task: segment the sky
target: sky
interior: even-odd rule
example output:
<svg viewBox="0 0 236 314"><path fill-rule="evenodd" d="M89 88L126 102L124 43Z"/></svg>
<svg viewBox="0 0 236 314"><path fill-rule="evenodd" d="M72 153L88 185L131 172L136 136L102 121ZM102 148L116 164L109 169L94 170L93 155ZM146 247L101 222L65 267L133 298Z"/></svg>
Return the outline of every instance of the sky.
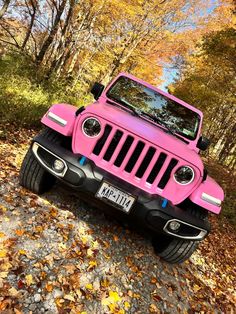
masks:
<svg viewBox="0 0 236 314"><path fill-rule="evenodd" d="M167 86L174 81L174 80L177 76L178 72L176 69L170 68L164 68L163 72L163 76L162 77L163 81L160 85L156 86L162 90L167 91Z"/></svg>

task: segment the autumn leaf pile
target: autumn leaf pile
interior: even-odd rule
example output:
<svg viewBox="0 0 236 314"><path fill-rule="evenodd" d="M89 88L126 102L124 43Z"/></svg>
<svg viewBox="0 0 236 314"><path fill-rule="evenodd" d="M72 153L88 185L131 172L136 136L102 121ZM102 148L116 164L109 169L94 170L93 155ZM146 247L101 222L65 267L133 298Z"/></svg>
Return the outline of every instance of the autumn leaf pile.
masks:
<svg viewBox="0 0 236 314"><path fill-rule="evenodd" d="M163 262L155 255L148 239L122 226L111 218L105 217L102 212L81 200L78 196L58 185L49 193L39 197L20 187L18 181L18 174L20 165L29 143L29 139L34 135L35 131L14 128L9 126L0 132L0 156L1 160L0 177L0 313L70 313L74 314L97 313L194 313L203 312L236 313L236 297L235 248L236 232L226 221L212 217L213 232L201 245L199 250L192 256L190 260L179 266L172 266Z"/></svg>

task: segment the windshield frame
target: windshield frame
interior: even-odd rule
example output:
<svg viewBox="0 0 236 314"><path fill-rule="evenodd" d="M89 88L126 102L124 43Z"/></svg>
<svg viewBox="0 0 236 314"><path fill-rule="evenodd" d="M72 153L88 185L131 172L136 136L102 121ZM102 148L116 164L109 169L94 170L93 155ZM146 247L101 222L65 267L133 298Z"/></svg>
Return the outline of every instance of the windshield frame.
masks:
<svg viewBox="0 0 236 314"><path fill-rule="evenodd" d="M125 104L118 101L110 97L109 97L108 93L119 80L119 79L124 78L123 77L143 86L148 89L158 94L164 98L166 98L173 102L175 102L177 106L178 105L185 107L188 110L192 111L196 116L198 124L195 132L194 137L189 137L188 135L174 131L173 130L174 134L186 140L193 142L199 137L202 120L202 118L201 114L199 114L198 110L192 110L192 108L196 109L190 105L186 104L188 106L185 106L183 101L178 99L173 95L167 93L149 84L144 81L135 78L132 78L132 75L124 75L122 72L116 79L109 84L104 92L106 98L110 100L119 104L119 105L124 107L130 110ZM157 122L155 122L150 119L150 120L143 115L138 116L146 121L149 121L163 128L167 129L166 127L161 124ZM139 110L138 107L137 110Z"/></svg>

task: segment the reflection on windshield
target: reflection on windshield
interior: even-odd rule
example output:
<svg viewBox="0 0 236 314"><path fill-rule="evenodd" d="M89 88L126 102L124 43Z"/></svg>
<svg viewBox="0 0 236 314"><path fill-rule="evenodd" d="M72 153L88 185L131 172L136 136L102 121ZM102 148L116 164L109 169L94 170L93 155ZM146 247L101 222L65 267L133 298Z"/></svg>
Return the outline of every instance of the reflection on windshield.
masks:
<svg viewBox="0 0 236 314"><path fill-rule="evenodd" d="M149 88L148 88L141 84L126 77L121 76L115 83L107 92L107 97L116 101L124 105L126 104L146 113L161 121L165 125L170 129L175 132L187 138L192 140L196 138L199 122L199 117L197 113L164 96Z"/></svg>

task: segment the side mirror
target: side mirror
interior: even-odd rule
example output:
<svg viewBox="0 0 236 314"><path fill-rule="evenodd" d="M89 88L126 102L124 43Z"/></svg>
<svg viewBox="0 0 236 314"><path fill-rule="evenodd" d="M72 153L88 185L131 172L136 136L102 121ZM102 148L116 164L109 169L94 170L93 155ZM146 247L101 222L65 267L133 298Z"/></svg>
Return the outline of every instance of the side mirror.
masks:
<svg viewBox="0 0 236 314"><path fill-rule="evenodd" d="M203 151L204 151L208 148L210 144L210 140L207 138L203 136L201 136L198 141L197 144L197 148L198 148Z"/></svg>
<svg viewBox="0 0 236 314"><path fill-rule="evenodd" d="M97 82L95 82L91 90L91 92L94 96L95 100L99 100L98 99L102 93L105 87L105 86Z"/></svg>

